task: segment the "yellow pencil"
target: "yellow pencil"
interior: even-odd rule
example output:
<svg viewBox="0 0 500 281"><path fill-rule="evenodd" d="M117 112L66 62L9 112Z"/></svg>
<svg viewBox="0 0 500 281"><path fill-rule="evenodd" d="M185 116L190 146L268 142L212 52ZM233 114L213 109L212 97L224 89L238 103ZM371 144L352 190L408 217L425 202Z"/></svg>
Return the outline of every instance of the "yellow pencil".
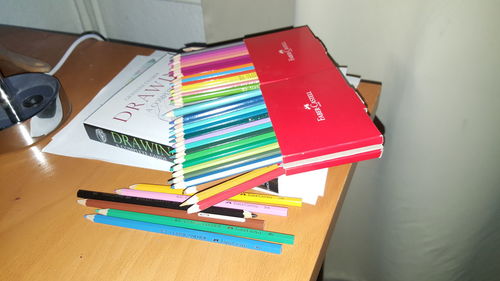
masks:
<svg viewBox="0 0 500 281"><path fill-rule="evenodd" d="M253 203L259 203L279 205L288 206L293 206L302 207L302 198L287 197L267 194L252 193L244 192L230 198L231 200L238 201Z"/></svg>
<svg viewBox="0 0 500 281"><path fill-rule="evenodd" d="M172 194L183 195L187 195L185 194L184 194L182 189L174 189L169 186L171 185L167 185L147 184L135 184L128 187L132 189L144 191L158 192Z"/></svg>
<svg viewBox="0 0 500 281"><path fill-rule="evenodd" d="M202 82L188 85L175 85L174 88L180 90L184 92L197 89L203 89L209 87L218 85L231 83L236 82L240 82L257 79L258 78L256 73L252 71L252 73L243 74L241 75L237 75L230 77L220 79L216 79L209 81Z"/></svg>
<svg viewBox="0 0 500 281"><path fill-rule="evenodd" d="M233 187L241 184L261 175L265 174L278 168L279 166L276 164L269 166L253 170L253 171L246 173L224 182L203 190L193 195L180 205L181 206L191 205L224 191Z"/></svg>
<svg viewBox="0 0 500 281"><path fill-rule="evenodd" d="M302 206L302 198L287 197L268 194L254 193L248 192L244 192L230 198L230 200L245 202L254 203L260 203L277 205L290 206ZM168 185L142 184L134 184L128 188L139 190L155 192L174 194L178 194L191 195L184 193L182 189L173 189Z"/></svg>

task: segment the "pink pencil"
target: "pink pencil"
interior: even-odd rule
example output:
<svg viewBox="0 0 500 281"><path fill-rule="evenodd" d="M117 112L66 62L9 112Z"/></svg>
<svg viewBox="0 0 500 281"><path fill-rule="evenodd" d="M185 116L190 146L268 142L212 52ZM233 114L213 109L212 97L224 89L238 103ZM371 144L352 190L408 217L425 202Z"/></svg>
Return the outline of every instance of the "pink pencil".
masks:
<svg viewBox="0 0 500 281"><path fill-rule="evenodd" d="M280 216L287 216L287 207L273 206L251 203L237 201L225 200L214 206L234 209L245 210L254 213L266 214ZM186 195L172 194L156 192L129 189L123 188L125 189L119 189L114 192L121 195L137 197L153 199L164 200L178 202L183 202L191 196Z"/></svg>
<svg viewBox="0 0 500 281"><path fill-rule="evenodd" d="M207 49L201 50L195 53L186 53L181 55L180 60L182 62L188 62L196 60L202 58L217 56L223 54L231 53L232 52L247 51L246 45L242 42L240 44L227 46L213 49Z"/></svg>
<svg viewBox="0 0 500 281"><path fill-rule="evenodd" d="M252 62L250 56L246 55L244 56L239 56L234 58L226 59L214 62L207 63L199 65L187 67L185 68L181 68L180 71L183 75L190 75L206 71L235 66Z"/></svg>
<svg viewBox="0 0 500 281"><path fill-rule="evenodd" d="M186 67L214 61L226 59L239 56L247 55L249 54L247 50L239 50L230 52L225 53L221 53L216 55L207 56L189 60L190 61L181 60L180 66L182 67Z"/></svg>

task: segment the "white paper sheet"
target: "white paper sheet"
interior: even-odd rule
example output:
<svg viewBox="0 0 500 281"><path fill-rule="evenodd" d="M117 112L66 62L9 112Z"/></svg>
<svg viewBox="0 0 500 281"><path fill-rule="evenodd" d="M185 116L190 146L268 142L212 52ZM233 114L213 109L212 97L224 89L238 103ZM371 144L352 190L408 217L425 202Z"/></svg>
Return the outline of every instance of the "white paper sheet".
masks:
<svg viewBox="0 0 500 281"><path fill-rule="evenodd" d="M122 87L139 74L149 65L161 57L166 53L159 51L155 51L151 56L138 56L131 61L111 82L107 84L81 112L77 114L69 124L63 128L54 136L49 144L43 148L43 152L72 157L94 159L119 164L143 168L166 171L170 168L171 163L119 148L109 145L100 143L89 139L84 129L83 122L89 115Z"/></svg>

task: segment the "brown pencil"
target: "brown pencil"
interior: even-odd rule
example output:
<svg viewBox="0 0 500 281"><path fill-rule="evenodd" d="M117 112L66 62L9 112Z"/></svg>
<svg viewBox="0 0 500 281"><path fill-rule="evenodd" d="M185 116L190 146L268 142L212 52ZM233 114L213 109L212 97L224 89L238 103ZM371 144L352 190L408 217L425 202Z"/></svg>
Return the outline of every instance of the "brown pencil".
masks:
<svg viewBox="0 0 500 281"><path fill-rule="evenodd" d="M215 219L207 217L202 217L195 214L188 214L183 210L179 210L156 207L124 203L90 199L79 199L77 203L88 207L116 209L120 210L144 213L165 216L201 221L222 224L244 227L262 230L264 229L264 220L247 218L244 222L233 221L229 220Z"/></svg>

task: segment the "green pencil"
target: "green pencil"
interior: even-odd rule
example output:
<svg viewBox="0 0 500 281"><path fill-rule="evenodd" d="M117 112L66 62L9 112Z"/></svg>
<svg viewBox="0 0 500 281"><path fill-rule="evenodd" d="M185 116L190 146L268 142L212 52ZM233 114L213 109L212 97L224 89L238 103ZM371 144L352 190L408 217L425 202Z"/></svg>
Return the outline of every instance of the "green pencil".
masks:
<svg viewBox="0 0 500 281"><path fill-rule="evenodd" d="M178 151L186 153L184 154L189 154L193 153L207 149L224 145L259 135L275 131L272 127L268 127L263 129L255 131L250 131L250 132L239 135L235 133L231 136L223 135L220 136L220 139L217 139L217 137L212 138L211 141L199 146L197 146ZM170 152L175 153L176 151L175 149Z"/></svg>
<svg viewBox="0 0 500 281"><path fill-rule="evenodd" d="M246 157L230 162L226 163L195 171L183 174L184 179L196 177L201 175L236 167L245 165L258 160L274 156L278 156L282 153L278 148L273 150L267 151L262 153L253 155Z"/></svg>
<svg viewBox="0 0 500 281"><path fill-rule="evenodd" d="M242 85L230 88L223 89L215 91L207 92L185 96L181 98L184 104L185 105L190 103L197 102L209 99L216 98L240 93L252 90L259 89L260 83L251 83L253 84Z"/></svg>
<svg viewBox="0 0 500 281"><path fill-rule="evenodd" d="M241 145L237 147L230 148L226 148L219 151L203 154L203 152L195 157L191 157L191 155L182 156L174 160L174 163L182 163L184 168L189 167L203 163L235 154L246 151L252 149L261 147L270 144L277 142L276 137L272 136L264 139L259 140L255 142L249 143L245 145Z"/></svg>
<svg viewBox="0 0 500 281"><path fill-rule="evenodd" d="M202 169L221 164L230 162L239 159L249 156L278 148L279 148L278 142L274 142L274 143L266 145L256 148L248 150L221 158L209 161L195 165L185 168L180 164L174 167L174 171L182 170L186 173L197 170Z"/></svg>
<svg viewBox="0 0 500 281"><path fill-rule="evenodd" d="M127 211L112 209L99 209L95 211L100 214L112 217L127 219L164 225L173 226L204 231L242 237L286 244L294 244L294 235L280 233L228 225L199 221L178 218L163 216Z"/></svg>
<svg viewBox="0 0 500 281"><path fill-rule="evenodd" d="M185 155L176 158L177 162L183 161L183 163L189 162L195 163L199 163L212 160L243 151L265 145L272 143L277 141L274 132L270 132L265 134L249 138L234 142L193 153L189 153ZM185 165L186 168L188 165Z"/></svg>

